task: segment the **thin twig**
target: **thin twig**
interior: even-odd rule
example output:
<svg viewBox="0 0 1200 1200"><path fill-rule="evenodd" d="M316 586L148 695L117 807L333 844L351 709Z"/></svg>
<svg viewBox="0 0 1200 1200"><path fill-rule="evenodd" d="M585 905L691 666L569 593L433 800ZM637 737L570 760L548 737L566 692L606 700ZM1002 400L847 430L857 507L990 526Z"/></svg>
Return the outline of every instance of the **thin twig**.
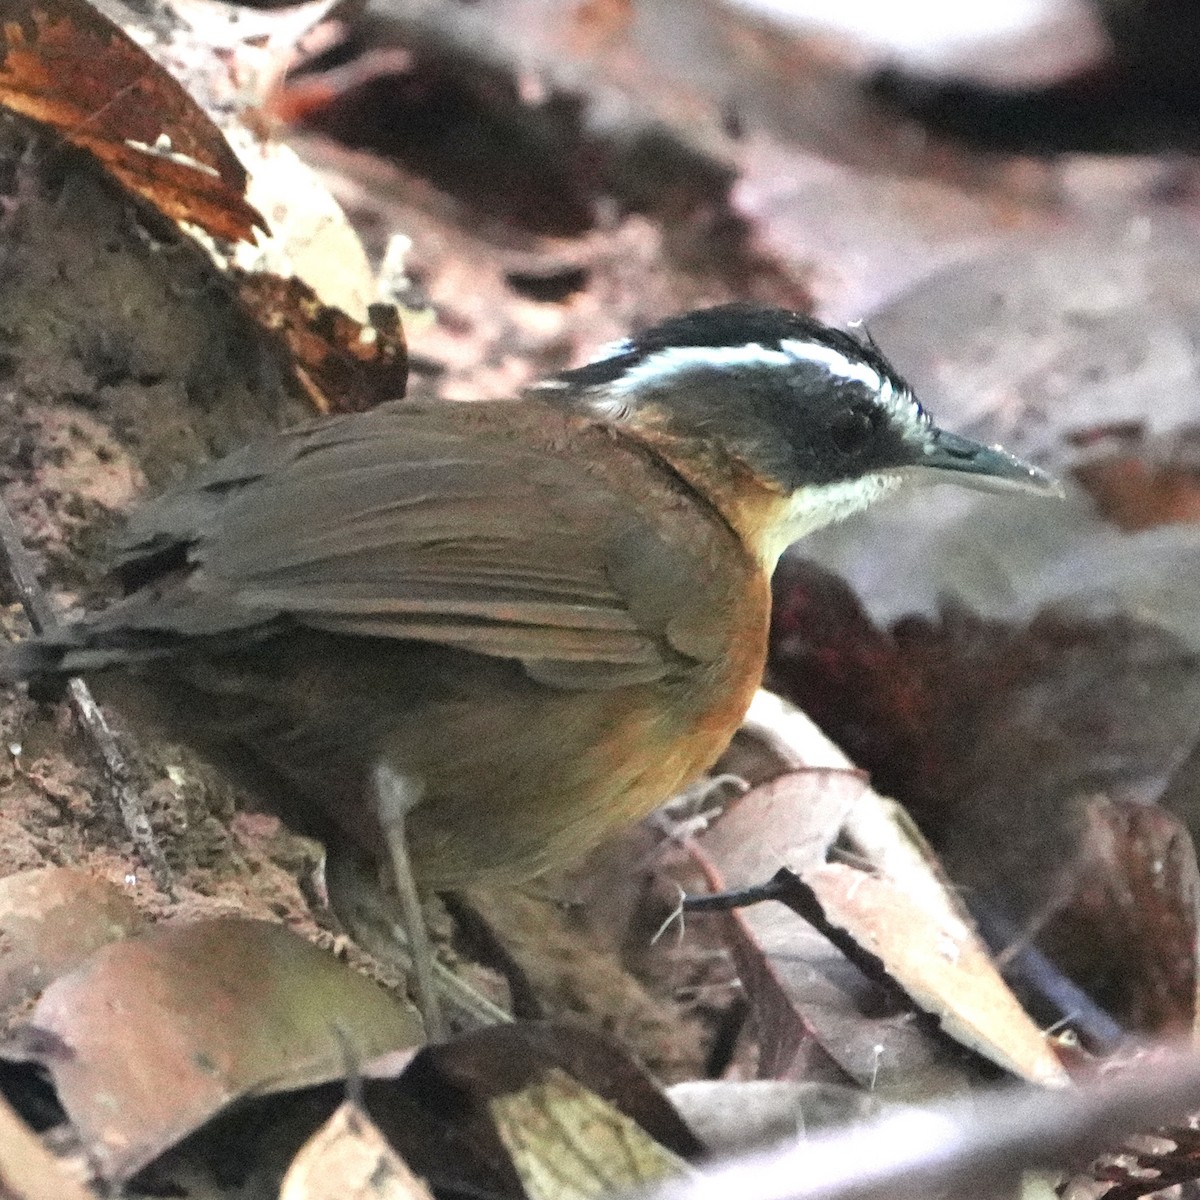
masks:
<svg viewBox="0 0 1200 1200"><path fill-rule="evenodd" d="M74 676L68 682L67 693L77 720L94 741L104 764L110 786L128 833L139 855L148 867L157 886L171 899L175 898L173 875L155 835L140 797L133 787L131 770L108 723L83 679ZM0 499L0 549L19 598L35 634L51 634L60 628L60 623L49 599L37 579L32 558L26 550L19 531L6 505Z"/></svg>
<svg viewBox="0 0 1200 1200"><path fill-rule="evenodd" d="M715 893L686 895L681 898L679 912L700 912L727 911L772 900L786 901L789 884L782 871L765 882Z"/></svg>

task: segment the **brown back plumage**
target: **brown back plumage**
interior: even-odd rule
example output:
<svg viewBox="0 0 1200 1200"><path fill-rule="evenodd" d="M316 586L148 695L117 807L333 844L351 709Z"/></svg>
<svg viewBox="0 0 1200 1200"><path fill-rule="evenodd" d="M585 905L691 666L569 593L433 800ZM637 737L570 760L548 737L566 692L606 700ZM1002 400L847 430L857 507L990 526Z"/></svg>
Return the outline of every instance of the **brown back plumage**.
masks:
<svg viewBox="0 0 1200 1200"><path fill-rule="evenodd" d="M374 815L362 796L372 763L381 756L422 779L427 795L410 822L418 871L429 882L448 883L485 874L526 875L651 807L710 763L736 727L761 671L768 601L765 579L732 530L661 458L593 422L527 400L472 405L395 403L362 415L314 423L237 452L134 514L118 548L116 567L128 597L56 635L17 647L0 666L12 678L102 672L113 677L112 698L137 707L235 772L299 827L331 841L343 833L368 852L377 845Z"/></svg>

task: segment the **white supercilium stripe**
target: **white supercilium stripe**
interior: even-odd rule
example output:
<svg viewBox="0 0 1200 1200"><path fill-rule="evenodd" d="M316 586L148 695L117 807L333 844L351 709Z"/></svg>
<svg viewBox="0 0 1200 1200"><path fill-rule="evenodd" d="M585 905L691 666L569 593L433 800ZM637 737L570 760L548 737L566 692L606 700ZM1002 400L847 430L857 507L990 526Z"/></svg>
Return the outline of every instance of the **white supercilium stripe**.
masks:
<svg viewBox="0 0 1200 1200"><path fill-rule="evenodd" d="M710 368L789 366L797 362L806 362L822 367L837 378L850 382L859 382L876 391L881 390L886 382L875 369L865 362L851 358L836 349L815 342L787 339L778 350L755 343L732 346L685 346L669 347L653 352L643 361L634 365L610 386L636 389L690 370Z"/></svg>
<svg viewBox="0 0 1200 1200"><path fill-rule="evenodd" d="M799 339L784 339L778 348L751 343L734 346L686 346L668 347L654 352L642 361L631 366L617 379L603 386L606 403L617 405L652 387L670 383L677 377L696 370L747 367L786 367L805 362L821 368L840 381L860 383L874 393L876 400L916 435L924 428L920 411L908 389L897 390L889 379L864 360L818 342Z"/></svg>

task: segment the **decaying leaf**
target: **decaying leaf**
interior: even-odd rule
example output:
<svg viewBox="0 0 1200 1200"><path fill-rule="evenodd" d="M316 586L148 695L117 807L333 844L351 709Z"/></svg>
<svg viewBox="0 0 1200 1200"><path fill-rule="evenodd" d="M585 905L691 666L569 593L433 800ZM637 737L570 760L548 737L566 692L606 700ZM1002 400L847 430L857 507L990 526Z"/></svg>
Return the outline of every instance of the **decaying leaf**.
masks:
<svg viewBox="0 0 1200 1200"><path fill-rule="evenodd" d="M78 966L102 945L133 935L144 925L131 897L107 881L72 868L54 867L13 874L0 879L0 1011L9 1016L61 974Z"/></svg>
<svg viewBox="0 0 1200 1200"><path fill-rule="evenodd" d="M879 1096L856 1087L776 1080L695 1080L673 1086L667 1090L671 1100L714 1157L729 1156L784 1143L819 1130L843 1127L877 1115L883 1106Z"/></svg>
<svg viewBox="0 0 1200 1200"><path fill-rule="evenodd" d="M530 1200L581 1200L652 1184L690 1171L686 1163L652 1139L639 1125L559 1069L551 1068L544 1076L519 1091L493 1097L489 1103L496 1126Z"/></svg>
<svg viewBox="0 0 1200 1200"><path fill-rule="evenodd" d="M184 88L125 33L84 0L6 0L0 7L4 41L0 69L0 104L50 127L59 137L92 153L124 186L172 219L201 227L214 236L233 241L252 238L255 228L265 228L262 216L245 200L246 171L213 121L203 114Z"/></svg>
<svg viewBox="0 0 1200 1200"><path fill-rule="evenodd" d="M1100 922L1108 926L1100 934L1118 963L1129 994L1128 1010L1136 1029L1158 1037L1183 1037L1192 1034L1200 1018L1197 1001L1198 906L1200 902L1200 881L1193 842L1180 820L1157 806L1093 796L1087 810L1089 828L1085 840L1086 874L1081 884L1080 904L1101 906ZM1079 935L1086 916L1065 936Z"/></svg>
<svg viewBox="0 0 1200 1200"><path fill-rule="evenodd" d="M945 1032L1014 1073L1041 1084L1063 1084L1067 1078L1051 1048L999 975L957 898L949 891L933 856L895 806L876 795L851 765L798 711L761 692L749 712L750 727L770 727L774 748L792 768L790 804L780 805L777 787L768 784L749 793L731 807L702 842L714 890L762 884L785 865L814 896L825 921L849 935L922 1010L935 1016ZM799 990L829 978L828 968L815 968L803 953L812 944L798 916L750 909L733 914L741 966L772 982L776 1016L792 1010L793 992L811 1032L823 1001L814 992L807 1007ZM844 1044L827 1036L817 1041L851 1076L865 1083L876 1084L888 1046L885 1037L847 1057ZM762 1020L764 1039L775 1044L774 1060L777 1070L807 1042L803 1028L782 1035ZM826 861L826 851L840 834L850 842L862 865Z"/></svg>
<svg viewBox="0 0 1200 1200"><path fill-rule="evenodd" d="M846 827L850 840L869 865L867 871L839 863L822 863L800 874L813 890L830 922L852 934L856 942L877 955L887 972L923 1011L933 1014L947 1034L1022 1078L1045 1085L1064 1085L1067 1076L1042 1031L1028 1016L999 973L986 946L975 933L968 915L950 890L931 852L897 805L866 791L853 809Z"/></svg>
<svg viewBox="0 0 1200 1200"><path fill-rule="evenodd" d="M844 583L812 565L793 559L778 572L769 681L796 701L916 818L994 948L1003 953L1005 974L1044 1025L1065 1018L1096 1047L1120 1037L1120 1026L1149 1033L1164 1028L1162 1002L1149 1003L1148 978L1175 975L1179 1000L1191 992L1178 973L1192 952L1182 948L1192 921L1182 859L1155 878L1154 924L1168 919L1180 936L1161 937L1122 899L1154 863L1169 864L1190 853L1186 833L1153 806L1165 804L1193 831L1200 828L1200 809L1192 784L1200 686L1200 659L1180 639L1131 615L1090 616L1067 610L1047 610L1028 623L982 620L951 606L935 622L913 617L884 629L873 624ZM1101 851L1093 807L1113 803L1136 824ZM1190 1022L1176 1003L1172 1020ZM1093 999L1081 1011L1081 991Z"/></svg>
<svg viewBox="0 0 1200 1200"><path fill-rule="evenodd" d="M566 1076L638 1125L646 1137L674 1156L690 1160L703 1153L703 1146L647 1073L618 1045L582 1025L542 1022L517 1022L471 1032L445 1043L423 1046L399 1074L386 1079L373 1063L364 1067L363 1105L379 1129L409 1165L438 1194L488 1195L506 1200L521 1200L524 1194L518 1171L498 1130L492 1102L536 1088L553 1071Z"/></svg>
<svg viewBox="0 0 1200 1200"><path fill-rule="evenodd" d="M363 1111L351 1102L345 1102L304 1145L288 1169L279 1192L279 1200L431 1200L431 1194L422 1181L411 1172Z"/></svg>
<svg viewBox="0 0 1200 1200"><path fill-rule="evenodd" d="M286 1092L261 1089L224 1111L157 1160L128 1185L131 1193L155 1195L208 1195L203 1180L220 1180L220 1195L275 1195L294 1155L301 1156L284 1191L284 1200L307 1200L308 1188L315 1200L338 1200L337 1181L367 1178L388 1188L407 1186L405 1173L393 1171L392 1153L435 1195L529 1200L497 1124L492 1104L525 1093L534 1096L552 1072L573 1081L565 1090L582 1089L590 1100L585 1113L594 1116L598 1105L605 1136L623 1145L628 1121L639 1131L633 1138L638 1163L645 1142L660 1148L669 1160L698 1161L705 1149L671 1103L623 1048L580 1025L522 1021L479 1031L444 1042L346 1065L348 1078ZM369 1182L361 1195L392 1200L392 1192L371 1191ZM608 1112L621 1114L614 1126ZM332 1192L319 1190L331 1179Z"/></svg>
<svg viewBox="0 0 1200 1200"><path fill-rule="evenodd" d="M882 1097L915 1101L967 1091L979 1071L965 1052L918 1020L908 999L884 980L871 978L811 925L784 905L771 903L740 910L729 918L731 949L755 1014L759 1050L758 1071L763 1078L857 1086Z"/></svg>
<svg viewBox="0 0 1200 1200"><path fill-rule="evenodd" d="M237 292L251 314L286 346L290 362L319 412L360 410L404 395L407 375L406 343L395 309L387 305L371 309L374 320L362 325L338 308L324 304L304 281L296 277L283 278L274 274L252 274L238 270L233 272Z"/></svg>
<svg viewBox="0 0 1200 1200"><path fill-rule="evenodd" d="M405 394L406 346L395 307L376 303L378 288L361 243L327 190L288 148L266 143L240 122L242 112L259 96L239 93L229 81L238 70L251 77L242 59L251 52L249 32L236 48L204 46L182 20L154 22L145 15L115 5L134 31L177 73L177 79L116 24L81 0L15 0L3 14L7 51L0 70L0 104L52 126L55 132L94 154L122 185L188 230L232 279L231 286L253 319L281 344L288 363L320 412L360 409ZM214 122L185 84L208 101L224 128ZM309 5L306 20L316 20L325 6Z"/></svg>
<svg viewBox="0 0 1200 1200"><path fill-rule="evenodd" d="M50 1073L63 1106L106 1178L126 1179L238 1097L293 1088L343 1076L348 1052L363 1059L420 1042L422 1034L417 1014L352 969L281 927L247 920L218 919L189 924L161 925L146 935L104 947L78 970L57 979L43 994L32 1015L25 1042Z"/></svg>
<svg viewBox="0 0 1200 1200"><path fill-rule="evenodd" d="M488 1103L496 1097L520 1091L541 1080L551 1070L560 1070L638 1123L651 1137L679 1157L692 1158L703 1148L652 1078L621 1046L588 1028L567 1023L530 1021L480 1030L447 1043L424 1047L414 1060L407 1078L428 1092L439 1089L470 1103L485 1122Z"/></svg>
<svg viewBox="0 0 1200 1200"><path fill-rule="evenodd" d="M265 276L279 282L301 282L321 305L338 310L357 325L369 324L372 306L381 300L380 285L361 240L343 210L316 172L301 160L289 146L255 137L245 128L229 122L225 133L249 172L247 196L270 219L270 234L257 237L253 243L239 242L230 249L230 264L241 278Z"/></svg>

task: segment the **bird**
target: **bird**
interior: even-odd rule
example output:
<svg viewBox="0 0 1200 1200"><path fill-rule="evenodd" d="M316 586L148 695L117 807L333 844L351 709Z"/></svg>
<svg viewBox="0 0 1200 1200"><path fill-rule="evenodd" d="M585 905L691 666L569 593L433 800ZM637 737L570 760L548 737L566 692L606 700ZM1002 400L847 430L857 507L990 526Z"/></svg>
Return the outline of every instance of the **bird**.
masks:
<svg viewBox="0 0 1200 1200"><path fill-rule="evenodd" d="M939 428L873 342L799 313L738 302L673 316L506 400L393 400L364 412L316 419L242 447L131 513L111 563L124 597L52 632L13 645L0 658L0 682L26 680L41 693L83 675L105 700L211 759L297 831L323 841L329 855L392 871L416 957L433 955L420 925L420 893L483 883L519 883L576 858L612 831L643 816L702 775L729 744L762 680L770 619L771 575L783 551L800 539L917 479L1049 494L1054 480L1016 456ZM415 992L430 1024L441 1027L430 966L417 963Z"/></svg>

